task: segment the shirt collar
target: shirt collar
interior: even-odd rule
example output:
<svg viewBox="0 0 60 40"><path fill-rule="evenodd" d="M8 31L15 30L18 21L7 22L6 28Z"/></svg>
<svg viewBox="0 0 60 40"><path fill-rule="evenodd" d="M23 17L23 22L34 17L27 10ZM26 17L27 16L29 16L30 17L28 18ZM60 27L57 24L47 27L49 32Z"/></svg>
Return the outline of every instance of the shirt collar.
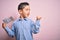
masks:
<svg viewBox="0 0 60 40"><path fill-rule="evenodd" d="M23 18L25 19L19 18L19 21L25 20L26 21L29 19L27 18Z"/></svg>

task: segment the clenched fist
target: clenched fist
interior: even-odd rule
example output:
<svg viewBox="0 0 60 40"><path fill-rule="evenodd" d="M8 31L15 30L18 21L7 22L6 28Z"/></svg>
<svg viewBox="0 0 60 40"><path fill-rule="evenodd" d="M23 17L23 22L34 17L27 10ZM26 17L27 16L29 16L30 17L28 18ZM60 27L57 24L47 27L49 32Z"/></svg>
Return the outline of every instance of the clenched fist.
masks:
<svg viewBox="0 0 60 40"><path fill-rule="evenodd" d="M41 20L42 17L38 16L37 15L36 20Z"/></svg>
<svg viewBox="0 0 60 40"><path fill-rule="evenodd" d="M2 27L5 28L6 27L6 23L2 23Z"/></svg>

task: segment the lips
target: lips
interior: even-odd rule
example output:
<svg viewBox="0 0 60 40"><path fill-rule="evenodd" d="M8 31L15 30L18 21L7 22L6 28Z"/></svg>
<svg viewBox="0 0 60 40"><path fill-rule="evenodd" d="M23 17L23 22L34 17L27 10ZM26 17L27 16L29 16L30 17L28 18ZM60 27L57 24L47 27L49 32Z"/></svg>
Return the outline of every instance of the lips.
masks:
<svg viewBox="0 0 60 40"><path fill-rule="evenodd" d="M28 17L30 13L28 13L27 15Z"/></svg>

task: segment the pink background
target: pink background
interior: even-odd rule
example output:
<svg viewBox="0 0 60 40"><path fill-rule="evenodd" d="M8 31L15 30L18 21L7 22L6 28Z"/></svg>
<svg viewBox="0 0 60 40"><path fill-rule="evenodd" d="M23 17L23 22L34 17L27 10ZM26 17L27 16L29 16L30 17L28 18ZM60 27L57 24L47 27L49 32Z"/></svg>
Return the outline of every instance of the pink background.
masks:
<svg viewBox="0 0 60 40"><path fill-rule="evenodd" d="M30 3L31 11L31 13L29 17L30 18L35 21L35 17L38 15L42 17L41 23L40 32L38 34L34 34L33 38L34 36L34 40L60 40L60 0L0 0L0 40L14 40L14 38L9 37L5 31L2 27L1 25L3 21L1 21L5 18L8 18L9 16L13 16L15 19L19 17L19 16L18 12L17 7L19 3L25 1ZM10 22L8 26L11 28L12 21L11 24Z"/></svg>

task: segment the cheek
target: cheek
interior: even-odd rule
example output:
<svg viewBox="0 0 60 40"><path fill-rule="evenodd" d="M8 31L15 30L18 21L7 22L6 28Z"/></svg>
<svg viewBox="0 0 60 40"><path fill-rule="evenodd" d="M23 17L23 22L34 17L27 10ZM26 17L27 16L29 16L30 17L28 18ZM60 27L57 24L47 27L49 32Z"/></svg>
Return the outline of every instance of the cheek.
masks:
<svg viewBox="0 0 60 40"><path fill-rule="evenodd" d="M29 13L26 11L24 11L24 14L27 15Z"/></svg>
<svg viewBox="0 0 60 40"><path fill-rule="evenodd" d="M30 14L28 10L24 10L23 12L25 16L29 16L29 14Z"/></svg>

